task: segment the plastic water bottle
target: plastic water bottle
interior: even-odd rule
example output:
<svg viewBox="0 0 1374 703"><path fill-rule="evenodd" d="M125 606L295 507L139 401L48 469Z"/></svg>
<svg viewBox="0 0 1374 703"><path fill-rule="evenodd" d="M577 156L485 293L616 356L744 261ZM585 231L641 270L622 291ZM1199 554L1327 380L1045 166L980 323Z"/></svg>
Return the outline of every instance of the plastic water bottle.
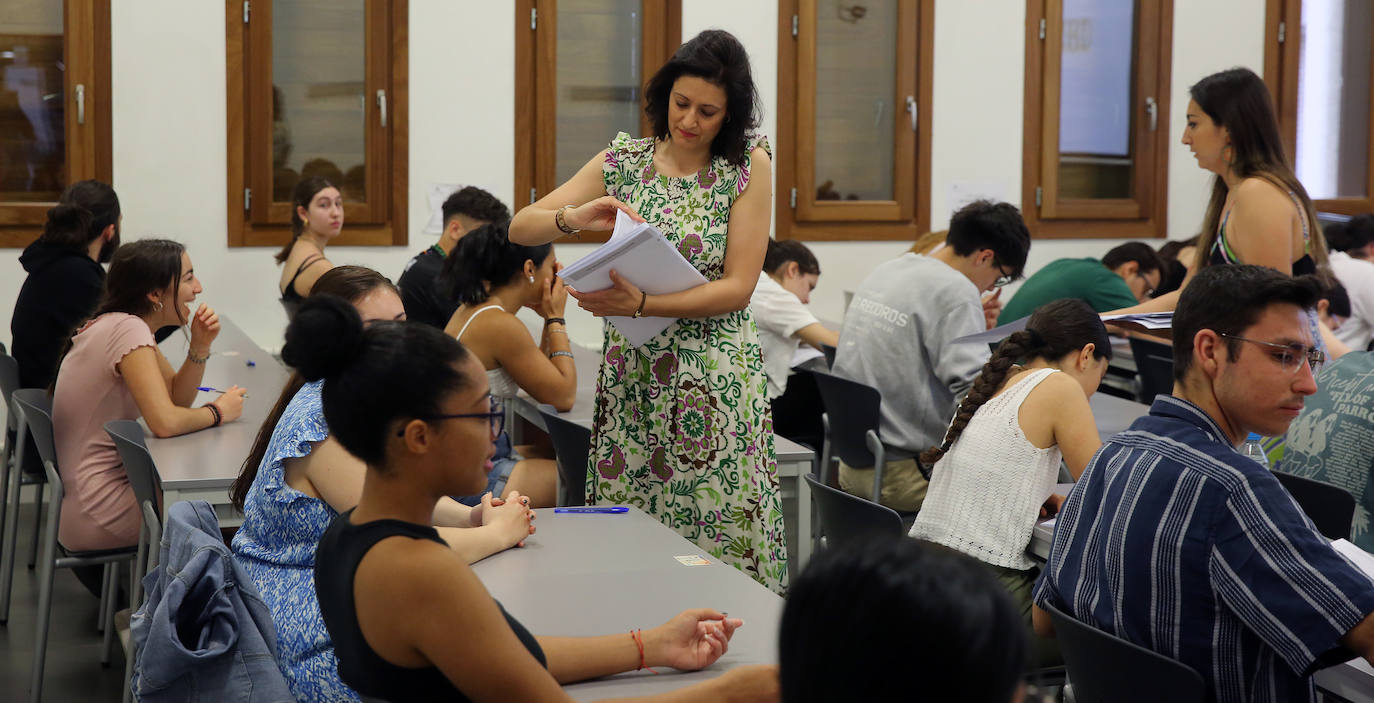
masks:
<svg viewBox="0 0 1374 703"><path fill-rule="evenodd" d="M1255 461L1264 466L1269 467L1269 461L1264 448L1261 443L1261 437L1257 433L1251 432L1242 446L1240 451L1245 456Z"/></svg>

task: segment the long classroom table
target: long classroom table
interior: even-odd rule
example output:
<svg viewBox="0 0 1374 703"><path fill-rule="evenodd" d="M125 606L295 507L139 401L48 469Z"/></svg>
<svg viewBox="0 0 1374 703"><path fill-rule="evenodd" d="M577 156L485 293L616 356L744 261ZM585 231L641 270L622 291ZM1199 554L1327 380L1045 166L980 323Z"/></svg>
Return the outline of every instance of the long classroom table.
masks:
<svg viewBox="0 0 1374 703"><path fill-rule="evenodd" d="M229 503L229 490L252 446L258 431L277 399L290 372L269 353L259 347L227 316L220 315L221 331L214 343L203 377L201 386L226 389L235 384L248 390L241 417L218 427L175 437L157 438L145 429L146 444L161 477L165 507L179 500L206 500L215 506L222 527L241 525L242 517ZM158 345L175 369L185 359L188 341L184 335L174 334ZM220 394L201 392L193 404L198 406L215 399Z"/></svg>
<svg viewBox="0 0 1374 703"><path fill-rule="evenodd" d="M712 666L700 672L685 673L665 668L655 675L643 670L563 687L576 700L649 695L668 691L720 675L727 669L750 664L776 664L777 640L783 600L738 570L714 558L640 510L631 506L625 514L559 514L550 509L536 510L538 532L527 540L525 547L503 551L474 565L474 570L493 597L535 635L582 636L618 633L659 625L683 610L707 606L744 620L745 625L736 631L725 655ZM704 566L687 566L677 560L677 556L701 556L711 563Z"/></svg>
<svg viewBox="0 0 1374 703"><path fill-rule="evenodd" d="M817 455L812 450L779 435L775 435L775 450L779 478L788 481L782 488L795 493L797 501L796 524L788 529L795 542L795 552L792 567L792 574L798 574L810 557L812 549L812 514L809 484L800 477L811 472ZM572 350L577 371L577 391L573 408L561 416L588 429L592 429L595 404L596 382L602 357L599 351L573 343ZM508 404L517 415L541 429L547 429L537 403L523 392Z"/></svg>

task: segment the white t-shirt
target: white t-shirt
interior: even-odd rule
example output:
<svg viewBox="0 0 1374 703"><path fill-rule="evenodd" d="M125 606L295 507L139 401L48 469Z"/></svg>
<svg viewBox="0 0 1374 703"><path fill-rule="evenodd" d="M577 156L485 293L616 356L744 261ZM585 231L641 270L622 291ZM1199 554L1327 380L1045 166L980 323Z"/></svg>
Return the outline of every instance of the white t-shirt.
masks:
<svg viewBox="0 0 1374 703"><path fill-rule="evenodd" d="M796 333L801 329L818 322L814 316L795 294L785 289L766 273L761 273L750 303L754 319L759 331L764 368L767 378L767 398L771 401L784 393L791 370L792 359L800 343Z"/></svg>
<svg viewBox="0 0 1374 703"><path fill-rule="evenodd" d="M1351 302L1351 315L1335 333L1336 337L1353 350L1360 351L1366 348L1374 335L1374 262L1354 258L1343 252L1333 252L1330 256L1330 266L1337 279L1346 290Z"/></svg>

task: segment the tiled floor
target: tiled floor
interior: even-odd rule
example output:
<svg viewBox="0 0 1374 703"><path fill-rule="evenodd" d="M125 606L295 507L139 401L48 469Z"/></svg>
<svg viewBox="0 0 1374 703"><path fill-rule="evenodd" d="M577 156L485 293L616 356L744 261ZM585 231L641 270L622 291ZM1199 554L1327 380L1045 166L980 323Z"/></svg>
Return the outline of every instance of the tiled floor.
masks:
<svg viewBox="0 0 1374 703"><path fill-rule="evenodd" d="M121 702L124 660L117 639L109 667L102 667L99 660L103 637L95 630L98 602L78 581L69 569L60 569L55 573L52 611L43 688L43 700L65 703ZM8 623L0 628L0 701L28 701L36 622L38 572L27 568L30 541L33 534L32 500L26 500L20 513L13 592Z"/></svg>

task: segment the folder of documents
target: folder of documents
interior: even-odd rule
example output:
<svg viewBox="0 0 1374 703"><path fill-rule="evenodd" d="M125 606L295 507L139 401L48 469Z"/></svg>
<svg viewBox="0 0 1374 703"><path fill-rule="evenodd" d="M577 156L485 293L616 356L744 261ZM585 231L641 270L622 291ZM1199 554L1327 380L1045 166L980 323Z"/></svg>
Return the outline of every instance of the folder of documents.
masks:
<svg viewBox="0 0 1374 703"><path fill-rule="evenodd" d="M650 295L662 295L680 292L707 282L704 276L686 260L656 227L646 222L635 222L623 212L619 212L611 239L589 254L561 270L558 274L566 284L579 291L593 292L611 287L610 271L614 269L619 275ZM632 345L641 346L670 326L677 319L665 317L646 317L612 316L606 318Z"/></svg>

